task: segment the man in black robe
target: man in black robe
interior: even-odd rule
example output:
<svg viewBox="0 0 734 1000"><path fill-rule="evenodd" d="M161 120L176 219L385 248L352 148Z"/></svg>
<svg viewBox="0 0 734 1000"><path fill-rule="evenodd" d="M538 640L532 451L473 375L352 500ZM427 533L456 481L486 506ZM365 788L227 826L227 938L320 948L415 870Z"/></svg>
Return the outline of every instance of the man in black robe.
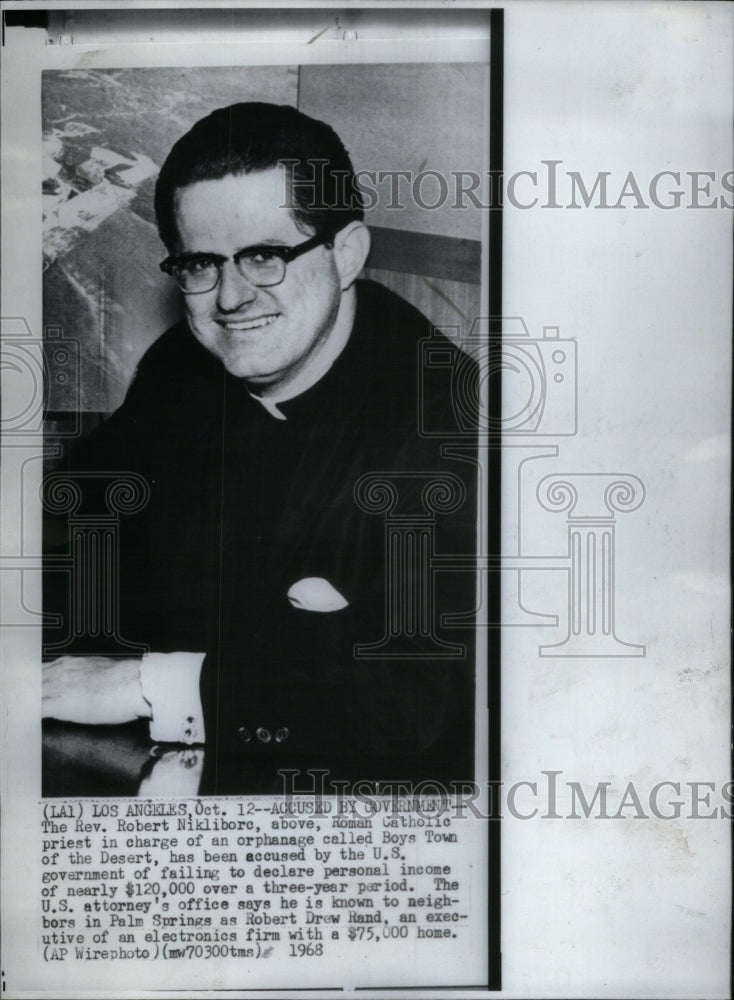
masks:
<svg viewBox="0 0 734 1000"><path fill-rule="evenodd" d="M151 736L161 741L205 744L204 792L244 791L253 772L274 776L280 768L323 768L351 778L471 778L473 771L476 466L474 401L455 397L475 376L470 359L437 335L419 312L382 286L358 279L369 250L369 237L348 154L332 129L288 107L244 103L212 113L177 142L163 167L156 187L156 214L169 257L161 264L183 291L186 319L157 340L142 359L122 407L69 456L65 473L80 486L82 514L99 512L115 474L146 484L140 511L121 517L114 587L120 602L113 635L93 637L74 607L79 595L60 574L47 573L46 608L60 610L62 628L45 636L56 658L44 667L45 715L83 723L117 723L152 716ZM191 671L200 687L201 708L191 706ZM131 643L150 650L144 659L124 655Z"/></svg>

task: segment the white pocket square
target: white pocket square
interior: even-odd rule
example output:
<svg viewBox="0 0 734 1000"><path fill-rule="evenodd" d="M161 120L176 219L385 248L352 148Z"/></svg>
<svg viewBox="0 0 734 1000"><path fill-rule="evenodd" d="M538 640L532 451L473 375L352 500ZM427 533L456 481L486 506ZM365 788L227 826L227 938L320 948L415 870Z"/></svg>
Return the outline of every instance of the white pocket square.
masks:
<svg viewBox="0 0 734 1000"><path fill-rule="evenodd" d="M288 599L293 606L303 610L319 612L333 612L347 607L349 602L324 578L312 577L302 579L293 584L288 591Z"/></svg>

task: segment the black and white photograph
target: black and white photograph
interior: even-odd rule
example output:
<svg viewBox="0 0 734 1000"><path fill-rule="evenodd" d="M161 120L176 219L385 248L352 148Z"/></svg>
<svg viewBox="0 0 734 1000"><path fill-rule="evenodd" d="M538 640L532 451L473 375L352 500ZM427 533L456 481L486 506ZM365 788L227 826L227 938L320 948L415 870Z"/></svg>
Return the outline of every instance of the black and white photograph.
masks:
<svg viewBox="0 0 734 1000"><path fill-rule="evenodd" d="M76 333L73 354L63 337L50 342L49 444L58 428L61 442L44 478L46 548L44 613L58 623L44 633L44 715L44 795L129 794L141 786L167 794L157 775L176 781L171 755L181 758L183 789L208 794L282 791L282 770L325 768L338 779L474 780L478 496L487 497L478 443L488 368L476 335L482 271L481 215L459 189L448 194L449 150L469 180L482 177L489 89L487 65L425 64L50 72L44 74L44 328ZM446 95L437 115L431 95Z"/></svg>
<svg viewBox="0 0 734 1000"><path fill-rule="evenodd" d="M0 0L2 259L0 278L0 719L0 993L12 1000L328 996L726 999L731 993L731 388L734 54L732 2L489 0L227 2Z"/></svg>

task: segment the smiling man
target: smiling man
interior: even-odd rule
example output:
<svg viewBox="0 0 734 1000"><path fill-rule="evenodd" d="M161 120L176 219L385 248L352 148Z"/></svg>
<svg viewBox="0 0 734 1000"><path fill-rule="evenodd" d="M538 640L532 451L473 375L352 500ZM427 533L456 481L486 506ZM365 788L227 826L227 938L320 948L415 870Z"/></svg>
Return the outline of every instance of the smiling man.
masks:
<svg viewBox="0 0 734 1000"><path fill-rule="evenodd" d="M251 103L220 109L195 125L173 148L160 173L154 198L159 231L170 255L160 265L181 289L186 319L161 336L143 357L122 408L70 455L66 468L83 493L84 513L102 510L111 477L134 473L150 495L142 510L120 520L119 561L106 585L120 599L117 634L103 637L81 611L79 593L47 573L46 609L59 611L64 627L47 636L58 656L44 667L44 715L81 723L109 724L151 717L151 736L158 741L206 745L203 792L238 792L252 786L254 772L265 773L265 787L277 791L277 768L324 768L356 778L472 777L473 749L476 467L465 399L459 416L447 379L425 379L420 354L427 341L442 350L441 374L468 363L413 307L381 286L358 278L369 253L369 234L348 154L333 129L291 108ZM419 431L426 408L432 424L463 446L445 458L440 441ZM123 655L131 642L151 651L143 659Z"/></svg>

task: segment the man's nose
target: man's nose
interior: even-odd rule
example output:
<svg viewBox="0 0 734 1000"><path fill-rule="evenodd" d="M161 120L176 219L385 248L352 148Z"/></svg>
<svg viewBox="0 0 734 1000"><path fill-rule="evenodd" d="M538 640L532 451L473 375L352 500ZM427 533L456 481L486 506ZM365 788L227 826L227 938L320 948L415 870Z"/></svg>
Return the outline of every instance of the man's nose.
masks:
<svg viewBox="0 0 734 1000"><path fill-rule="evenodd" d="M227 260L222 264L219 283L217 287L217 307L223 312L232 312L254 300L257 294L257 287L253 285L244 278L233 261Z"/></svg>

